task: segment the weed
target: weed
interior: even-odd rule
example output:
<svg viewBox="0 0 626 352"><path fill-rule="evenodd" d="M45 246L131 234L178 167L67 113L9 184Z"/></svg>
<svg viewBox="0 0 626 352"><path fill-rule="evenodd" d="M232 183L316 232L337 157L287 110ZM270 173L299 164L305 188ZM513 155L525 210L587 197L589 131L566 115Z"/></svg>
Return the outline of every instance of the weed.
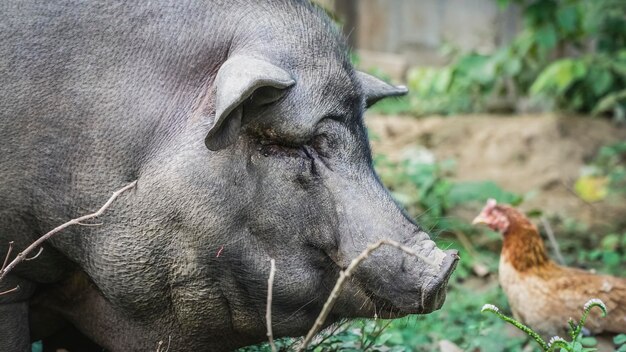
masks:
<svg viewBox="0 0 626 352"><path fill-rule="evenodd" d="M527 326L515 319L501 313L497 307L491 304L485 304L480 312L489 312L495 315L502 320L513 325L537 342L543 351L550 351L564 350L570 352L586 352L595 351L595 348L587 347L590 345L595 345L595 341L589 339L585 340L582 336L584 325L591 309L595 307L601 309L603 318L608 313L605 305L600 299L592 298L583 306L583 314L578 323L575 323L571 318L568 322L570 328L569 332L571 341L567 341L563 338L558 336L554 336L547 342L536 332L531 328Z"/></svg>

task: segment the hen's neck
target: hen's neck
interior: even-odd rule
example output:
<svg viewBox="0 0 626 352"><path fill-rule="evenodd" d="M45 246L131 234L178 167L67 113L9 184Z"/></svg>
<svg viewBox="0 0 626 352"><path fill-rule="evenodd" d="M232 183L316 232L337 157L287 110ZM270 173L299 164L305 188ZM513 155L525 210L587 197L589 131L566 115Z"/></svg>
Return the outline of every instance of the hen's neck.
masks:
<svg viewBox="0 0 626 352"><path fill-rule="evenodd" d="M525 219L522 221L511 221L509 228L504 234L502 253L503 258L509 262L517 271L524 272L534 270L540 270L551 264L549 257L547 256L543 242L535 226Z"/></svg>

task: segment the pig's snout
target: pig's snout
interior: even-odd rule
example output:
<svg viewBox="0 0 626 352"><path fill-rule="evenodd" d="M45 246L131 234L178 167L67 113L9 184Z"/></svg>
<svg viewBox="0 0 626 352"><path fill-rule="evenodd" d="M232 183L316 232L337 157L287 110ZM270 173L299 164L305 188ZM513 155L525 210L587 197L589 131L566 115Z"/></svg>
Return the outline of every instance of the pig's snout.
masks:
<svg viewBox="0 0 626 352"><path fill-rule="evenodd" d="M422 292L421 307L421 313L429 313L441 308L445 300L448 281L457 264L460 257L457 250L444 250L445 256L441 264L439 274L433 278L431 282L424 287L424 291Z"/></svg>

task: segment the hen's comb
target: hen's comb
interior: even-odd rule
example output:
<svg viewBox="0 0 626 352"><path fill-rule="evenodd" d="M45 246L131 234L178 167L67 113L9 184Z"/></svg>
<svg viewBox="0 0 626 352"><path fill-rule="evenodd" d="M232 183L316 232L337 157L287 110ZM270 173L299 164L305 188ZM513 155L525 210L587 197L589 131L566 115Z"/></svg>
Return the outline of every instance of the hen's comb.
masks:
<svg viewBox="0 0 626 352"><path fill-rule="evenodd" d="M497 201L493 198L489 198L487 201L485 208L486 209L490 209L494 208L497 204Z"/></svg>

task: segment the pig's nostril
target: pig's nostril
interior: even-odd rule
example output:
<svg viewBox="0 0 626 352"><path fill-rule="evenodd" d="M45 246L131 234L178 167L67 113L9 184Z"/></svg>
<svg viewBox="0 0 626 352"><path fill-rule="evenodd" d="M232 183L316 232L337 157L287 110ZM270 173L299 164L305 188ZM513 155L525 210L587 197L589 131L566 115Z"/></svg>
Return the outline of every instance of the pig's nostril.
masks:
<svg viewBox="0 0 626 352"><path fill-rule="evenodd" d="M456 267L458 260L459 262L460 257L457 250L447 250L444 252L446 255L442 263L442 267L441 268L442 272L441 276L445 282L449 278Z"/></svg>
<svg viewBox="0 0 626 352"><path fill-rule="evenodd" d="M458 250L447 250L443 252L447 254L446 255L451 257L455 259L455 260L459 260L460 258Z"/></svg>

